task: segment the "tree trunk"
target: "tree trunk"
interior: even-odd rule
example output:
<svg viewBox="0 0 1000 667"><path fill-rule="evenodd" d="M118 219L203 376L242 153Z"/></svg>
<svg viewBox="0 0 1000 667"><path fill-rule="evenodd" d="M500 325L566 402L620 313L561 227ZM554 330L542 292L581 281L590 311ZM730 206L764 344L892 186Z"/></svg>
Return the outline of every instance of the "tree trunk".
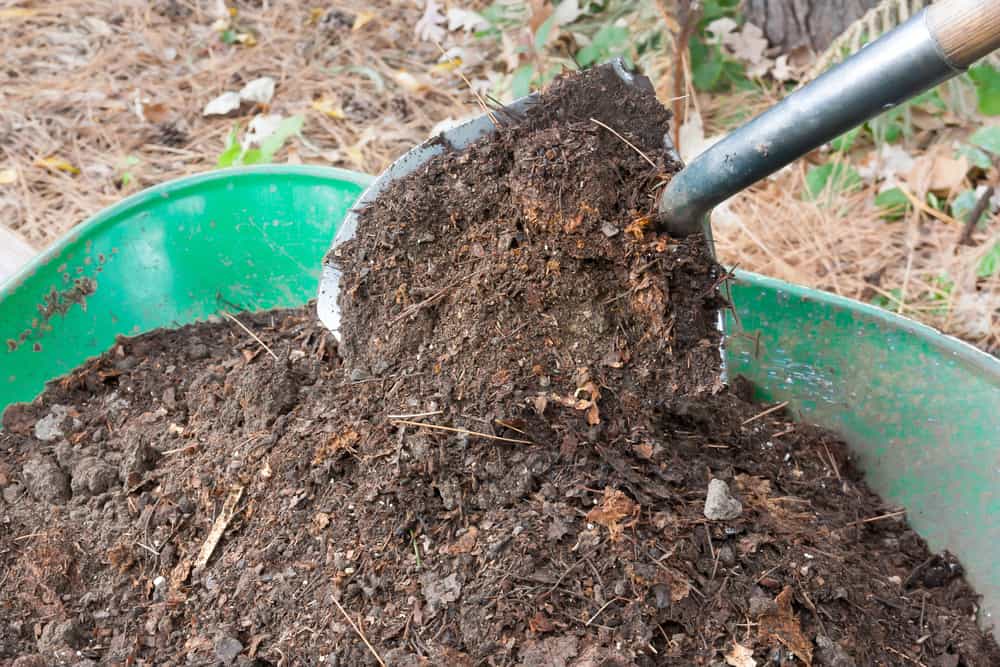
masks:
<svg viewBox="0 0 1000 667"><path fill-rule="evenodd" d="M836 37L869 9L877 4L879 0L745 0L746 16L748 21L762 28L771 45L780 47L785 54L798 47L805 46L820 54Z"/></svg>

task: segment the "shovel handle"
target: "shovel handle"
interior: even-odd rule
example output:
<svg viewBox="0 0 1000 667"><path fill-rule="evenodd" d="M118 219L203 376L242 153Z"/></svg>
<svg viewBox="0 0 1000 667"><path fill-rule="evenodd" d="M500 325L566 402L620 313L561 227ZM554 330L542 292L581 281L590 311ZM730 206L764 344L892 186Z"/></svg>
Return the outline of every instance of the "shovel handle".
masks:
<svg viewBox="0 0 1000 667"><path fill-rule="evenodd" d="M977 59L1000 47L1000 0L941 0L893 29L706 150L672 178L660 195L658 224L675 237L706 231L708 214L715 205L865 121L958 74Z"/></svg>
<svg viewBox="0 0 1000 667"><path fill-rule="evenodd" d="M982 57L1000 47L1000 0L942 0L931 5L927 10L927 27L949 61L958 68L966 68Z"/></svg>

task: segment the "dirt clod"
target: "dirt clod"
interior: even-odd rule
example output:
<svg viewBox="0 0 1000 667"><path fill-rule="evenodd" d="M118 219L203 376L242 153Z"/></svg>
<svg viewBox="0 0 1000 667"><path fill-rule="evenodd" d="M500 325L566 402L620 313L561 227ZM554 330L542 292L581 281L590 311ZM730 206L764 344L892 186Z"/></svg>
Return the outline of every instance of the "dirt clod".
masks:
<svg viewBox="0 0 1000 667"><path fill-rule="evenodd" d="M308 308L239 317L279 359L227 320L121 339L115 349L49 386L37 402L8 409L0 439L0 460L12 494L0 528L0 663L54 664L65 641L37 642L37 629L75 622L74 651L101 664L247 664L428 665L563 665L567 667L758 664L944 664L954 656L970 667L1000 665L1000 649L974 623L977 597L949 554L936 554L866 486L838 437L752 404L720 383L719 285L727 279L699 238L672 240L650 224L657 193L676 168L662 148L669 116L653 98L600 68L559 80L526 115L463 152L447 150L362 211L356 240L337 253L343 270L343 343L339 348ZM73 409L53 441L36 439L33 427L59 404ZM725 510L726 520L705 520L707 489L713 485ZM591 117L613 127L656 165L646 159Z"/></svg>

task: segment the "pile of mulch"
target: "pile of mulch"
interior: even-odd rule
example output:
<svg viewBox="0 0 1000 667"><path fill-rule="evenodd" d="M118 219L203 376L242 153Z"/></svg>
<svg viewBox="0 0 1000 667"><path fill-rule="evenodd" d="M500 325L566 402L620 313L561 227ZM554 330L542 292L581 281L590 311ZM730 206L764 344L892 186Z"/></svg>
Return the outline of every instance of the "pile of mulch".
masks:
<svg viewBox="0 0 1000 667"><path fill-rule="evenodd" d="M644 89L627 87L607 68L557 80L528 113L464 152L449 151L389 189L361 215L357 238L334 252L343 274L341 342L319 325L311 308L239 316L263 346L227 320L120 340L110 352L50 385L38 401L7 410L0 439L0 665L502 665L582 667L638 665L1000 665L1000 648L975 625L977 597L950 554L932 554L901 516L867 488L838 437L751 402L744 382L721 385L717 317L726 276L697 237L678 241L657 232L651 216L661 184L676 170L662 147L669 116Z"/></svg>

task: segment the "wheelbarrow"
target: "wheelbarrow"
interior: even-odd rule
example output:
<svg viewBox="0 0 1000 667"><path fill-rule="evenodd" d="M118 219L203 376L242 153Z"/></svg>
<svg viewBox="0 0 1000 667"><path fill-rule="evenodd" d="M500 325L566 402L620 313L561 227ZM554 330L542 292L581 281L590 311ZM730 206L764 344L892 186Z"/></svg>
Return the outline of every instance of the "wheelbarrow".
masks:
<svg viewBox="0 0 1000 667"><path fill-rule="evenodd" d="M119 335L135 335L162 327L177 327L234 312L303 306L317 294L324 252L373 178L339 169L297 166L268 166L218 171L165 183L137 194L83 222L0 287L0 412L12 403L33 400L46 384L109 349ZM836 430L850 445L870 485L887 500L905 507L910 522L934 550L949 549L962 560L969 580L983 596L980 620L989 629L1000 612L1000 561L995 554L1000 532L1000 360L930 328L876 307L737 269L731 286L736 318L728 314L724 326L731 335L724 350L727 373L747 377L761 401L785 401L796 418ZM707 200L691 197L696 214L679 216L692 229Z"/></svg>

